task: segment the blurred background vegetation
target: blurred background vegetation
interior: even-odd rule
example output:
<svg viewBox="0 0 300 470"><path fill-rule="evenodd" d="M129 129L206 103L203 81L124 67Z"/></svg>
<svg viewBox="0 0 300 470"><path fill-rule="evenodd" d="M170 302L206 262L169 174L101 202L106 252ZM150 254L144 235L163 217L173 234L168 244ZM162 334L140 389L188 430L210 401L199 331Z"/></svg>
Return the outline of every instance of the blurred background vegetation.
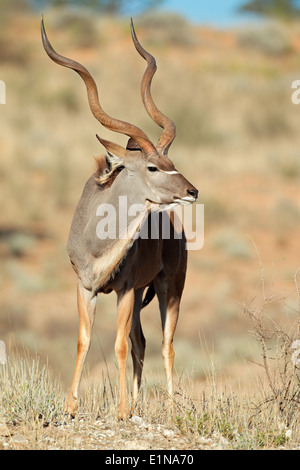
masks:
<svg viewBox="0 0 300 470"><path fill-rule="evenodd" d="M5 342L9 351L16 349L40 355L68 388L73 372L77 341L76 280L64 250L73 213L85 182L95 168L93 157L103 151L94 137L97 131L102 137L124 144L125 139L99 127L89 110L83 85L77 75L52 63L43 50L40 37L40 17L43 12L48 34L56 50L84 64L97 80L102 105L109 114L137 125L156 141L160 132L143 109L139 88L145 65L131 43L128 15L135 13L135 24L140 40L157 59L158 71L153 81L153 95L158 106L176 122L178 133L170 154L178 169L199 188L199 202L205 204L205 245L201 251L190 252L188 276L175 343L177 371L189 374L201 385L212 357L218 378L235 387L252 387L258 367L253 361L259 357L256 343L249 333L250 326L241 306L253 300L259 304L269 298L268 312L272 321L290 326L299 319L298 287L294 277L299 264L300 215L299 194L300 172L300 108L291 103L291 81L300 78L300 26L297 2L261 1L241 2L241 8L261 15L266 20L225 29L192 24L177 14L157 11L158 1L141 2L109 1L68 1L0 0L0 79L6 82L6 104L0 106L0 339ZM115 296L100 296L86 375L86 382L107 373L107 363L112 378L117 372L113 349L116 320ZM160 359L161 333L157 302L153 301L143 312L143 323L147 340L146 381L150 385L164 373Z"/></svg>
<svg viewBox="0 0 300 470"><path fill-rule="evenodd" d="M255 13L267 17L273 17L277 18L281 20L286 19L294 19L299 16L300 10L300 4L298 0L250 0L242 3L238 10L242 12Z"/></svg>

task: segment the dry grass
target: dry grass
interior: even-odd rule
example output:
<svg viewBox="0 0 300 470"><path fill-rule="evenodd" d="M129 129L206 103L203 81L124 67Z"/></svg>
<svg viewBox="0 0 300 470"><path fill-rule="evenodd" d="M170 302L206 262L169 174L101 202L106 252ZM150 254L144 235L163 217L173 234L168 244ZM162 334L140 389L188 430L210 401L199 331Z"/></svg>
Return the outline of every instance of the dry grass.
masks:
<svg viewBox="0 0 300 470"><path fill-rule="evenodd" d="M207 345L202 341L202 353L206 351L205 377L200 386L183 370L175 375L175 391L171 416L168 407L168 397L164 379L159 379L157 373L148 371L145 375L134 415L128 422L117 422L118 400L117 374L112 374L105 357L101 376L91 381L88 372L83 381L78 416L72 420L64 414L65 395L59 382L53 379L47 365L40 365L40 359L24 358L24 354L8 354L8 363L0 366L0 448L7 449L116 449L136 450L147 449L220 449L225 450L300 449L300 366L299 362L300 296L299 271L294 275L294 291L276 291L275 285L269 285L265 278L263 266L259 256L261 276L255 293L247 305L243 306L244 315L249 321L249 334L254 336L259 347L259 354L255 353L251 361L258 362L260 370L256 374L255 383L250 390L232 388L228 379L220 380L220 374L216 374L216 358L206 349ZM282 303L295 313L293 320L287 322L280 313Z"/></svg>
<svg viewBox="0 0 300 470"><path fill-rule="evenodd" d="M28 427L28 430L35 427L40 421L45 426L56 419L61 415L63 402L61 393L57 384L50 376L46 365L41 366L39 359L31 360L20 356L9 358L7 365L1 367L1 378L0 393L2 406L0 411L2 420L13 425L18 425L22 424Z"/></svg>
<svg viewBox="0 0 300 470"><path fill-rule="evenodd" d="M88 448L140 449L162 449L171 447L177 449L200 449L204 448L233 450L282 449L299 449L299 368L291 380L297 379L298 389L288 381L280 391L284 394L284 399L273 392L278 383L276 378L272 379L271 395L266 394L260 383L260 396L240 395L217 384L212 372L208 378L200 396L195 395L192 378L178 378L174 400L174 411L171 417L167 407L167 393L163 386L149 389L144 385L141 392L136 415L127 422L118 423L116 418L118 394L109 376L102 377L101 385L87 387L81 399L78 416L73 420L64 415L63 408L64 401L60 385L52 379L46 366L40 366L39 361L16 356L9 359L8 364L0 367L0 397L2 405L0 419L0 446L4 449L22 448L35 450ZM164 437L172 437L171 442L161 442L161 432L162 428ZM270 366L264 364L265 372L269 381ZM276 367L280 366L282 358L276 357ZM1 427L1 423L5 423L6 433ZM99 437L99 428L105 430ZM263 345L263 358L265 358L265 350ZM80 436L85 435L84 442Z"/></svg>

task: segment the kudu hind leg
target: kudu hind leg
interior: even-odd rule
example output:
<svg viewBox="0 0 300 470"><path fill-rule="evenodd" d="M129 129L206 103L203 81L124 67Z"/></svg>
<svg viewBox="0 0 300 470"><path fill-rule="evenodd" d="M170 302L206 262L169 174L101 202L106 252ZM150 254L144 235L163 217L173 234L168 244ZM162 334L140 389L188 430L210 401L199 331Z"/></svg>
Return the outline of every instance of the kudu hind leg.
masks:
<svg viewBox="0 0 300 470"><path fill-rule="evenodd" d="M78 390L86 356L90 346L91 336L95 313L96 305L96 297L91 292L87 290L78 281L77 292L77 300L79 319L79 330L75 370L71 387L66 406L66 412L74 415L77 409Z"/></svg>
<svg viewBox="0 0 300 470"><path fill-rule="evenodd" d="M135 299L133 316L132 325L130 333L130 337L132 345L131 353L132 357L133 365L133 390L132 395L131 414L134 414L134 409L139 391L141 383L142 373L144 361L146 342L142 329L140 319L140 314L142 303L143 288L135 291Z"/></svg>
<svg viewBox="0 0 300 470"><path fill-rule="evenodd" d="M120 401L118 415L119 420L129 418L129 409L127 401L126 380L126 363L128 351L128 339L131 328L134 305L134 289L132 289L118 294L118 316L117 333L115 345L115 352L117 357L119 368L120 396Z"/></svg>
<svg viewBox="0 0 300 470"><path fill-rule="evenodd" d="M158 297L160 310L163 334L162 352L164 367L166 375L169 400L169 405L170 411L172 411L173 405L173 369L175 353L173 347L173 340L178 320L180 303L181 293L177 292L174 285L169 286L163 282L155 285L156 292Z"/></svg>

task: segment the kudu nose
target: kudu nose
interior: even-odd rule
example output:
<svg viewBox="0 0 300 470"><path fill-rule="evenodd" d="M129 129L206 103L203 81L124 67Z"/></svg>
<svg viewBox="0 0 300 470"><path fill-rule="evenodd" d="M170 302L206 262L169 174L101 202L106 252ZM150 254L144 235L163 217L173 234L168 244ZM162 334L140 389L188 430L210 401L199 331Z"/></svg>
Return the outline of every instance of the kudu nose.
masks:
<svg viewBox="0 0 300 470"><path fill-rule="evenodd" d="M195 189L188 189L187 191L188 195L195 198L196 200L198 196L198 190L194 188Z"/></svg>

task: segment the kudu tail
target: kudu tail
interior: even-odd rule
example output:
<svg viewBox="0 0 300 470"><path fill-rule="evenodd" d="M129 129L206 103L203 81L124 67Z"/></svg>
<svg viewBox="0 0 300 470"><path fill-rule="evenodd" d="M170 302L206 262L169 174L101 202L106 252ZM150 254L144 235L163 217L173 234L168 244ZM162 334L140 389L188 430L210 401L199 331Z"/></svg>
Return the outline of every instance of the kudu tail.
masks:
<svg viewBox="0 0 300 470"><path fill-rule="evenodd" d="M142 303L142 308L143 308L149 304L153 299L155 295L155 290L153 282L152 282L148 288L148 289L145 295L144 299Z"/></svg>

